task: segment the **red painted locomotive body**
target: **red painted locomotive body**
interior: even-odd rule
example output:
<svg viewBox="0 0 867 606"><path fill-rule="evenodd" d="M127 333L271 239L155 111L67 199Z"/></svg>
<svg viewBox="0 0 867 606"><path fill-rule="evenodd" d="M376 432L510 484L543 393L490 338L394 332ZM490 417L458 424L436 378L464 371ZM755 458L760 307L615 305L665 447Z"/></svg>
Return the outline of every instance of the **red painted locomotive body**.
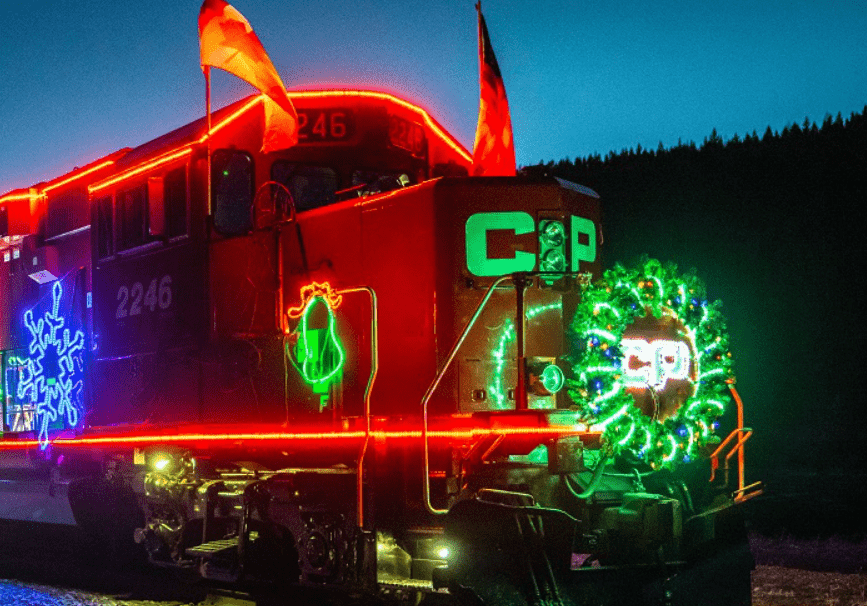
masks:
<svg viewBox="0 0 867 606"><path fill-rule="evenodd" d="M213 114L211 138L204 118L133 149L123 149L57 179L0 196L3 266L0 276L0 348L3 376L3 462L61 479L76 523L115 545L137 542L157 564L197 570L205 578L244 583L288 583L399 597L447 590L454 599L538 603L569 587L601 586L574 555L609 553L611 574L631 581L597 594L613 601L643 595L690 548L679 544L682 525L677 498L634 493L632 482L614 475L595 496L577 494L563 476L598 487L581 455L599 448L600 429L579 423L563 392L539 381L545 368L561 375L567 329L584 283L601 272L599 196L587 188L547 177L469 178L469 153L422 109L390 95L357 91L293 92L301 129L297 147L263 155L261 97L248 98ZM128 507L106 523L104 494ZM558 599L575 604L591 595L585 587ZM528 564L513 573L521 551Z"/></svg>

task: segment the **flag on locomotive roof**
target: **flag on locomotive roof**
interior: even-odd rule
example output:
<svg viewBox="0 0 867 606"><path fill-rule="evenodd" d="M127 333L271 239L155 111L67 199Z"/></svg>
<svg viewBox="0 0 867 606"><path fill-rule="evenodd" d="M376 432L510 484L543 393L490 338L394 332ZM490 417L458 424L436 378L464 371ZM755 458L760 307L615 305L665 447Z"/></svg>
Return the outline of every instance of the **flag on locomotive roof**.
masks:
<svg viewBox="0 0 867 606"><path fill-rule="evenodd" d="M472 175L477 176L514 176L516 172L516 163L509 108L502 76L490 40L479 1L476 7L478 13L480 74L480 102L478 122L473 152L473 162Z"/></svg>
<svg viewBox="0 0 867 606"><path fill-rule="evenodd" d="M198 23L202 69L211 66L227 71L251 84L264 94L264 109L265 123L262 152L267 152L292 146L298 142L297 113L276 70L248 21L234 7L222 0L204 0L200 12Z"/></svg>

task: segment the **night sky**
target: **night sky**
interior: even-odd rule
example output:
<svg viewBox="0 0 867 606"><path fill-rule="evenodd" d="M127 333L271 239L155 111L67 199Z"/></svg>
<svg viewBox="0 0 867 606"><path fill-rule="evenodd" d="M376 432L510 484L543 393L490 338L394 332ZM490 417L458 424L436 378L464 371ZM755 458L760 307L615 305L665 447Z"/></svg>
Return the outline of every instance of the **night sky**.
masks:
<svg viewBox="0 0 867 606"><path fill-rule="evenodd" d="M636 146L653 149L693 140L699 143L716 127L723 139L768 127L778 130L793 122L861 110L867 89L867 5L861 0L843 0L833 3L787 0L715 2L602 2L487 0L483 7L510 100L519 166ZM198 61L197 17L200 3L159 0L132 3L91 0L2 1L0 25L0 193L45 180L122 147L139 145L204 114L204 85ZM478 110L477 29L473 1L413 0L397 3L297 0L293 2L237 0L233 5L250 20L288 88L348 84L399 93L425 106L468 147L472 145ZM253 91L231 75L216 75L213 100L217 108Z"/></svg>

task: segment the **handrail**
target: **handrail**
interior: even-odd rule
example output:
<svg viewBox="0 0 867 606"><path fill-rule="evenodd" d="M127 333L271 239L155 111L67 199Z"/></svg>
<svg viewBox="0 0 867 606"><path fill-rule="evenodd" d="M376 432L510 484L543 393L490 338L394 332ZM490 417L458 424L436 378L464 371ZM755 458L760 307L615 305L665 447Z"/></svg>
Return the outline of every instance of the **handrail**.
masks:
<svg viewBox="0 0 867 606"><path fill-rule="evenodd" d="M352 288L340 289L336 291L339 295L360 292L368 292L371 302L371 373L366 388L364 398L364 412L365 430L364 439L359 453L356 478L357 502L357 524L359 528L363 528L364 524L363 483L363 465L370 438L371 430L370 405L370 395L378 370L378 309L376 293L371 287L363 286Z"/></svg>
<svg viewBox="0 0 867 606"><path fill-rule="evenodd" d="M743 402L734 385L734 381L730 379L728 385L737 406L737 426L717 447L710 456L711 464L711 473L709 481L713 482L716 476L716 472L719 467L719 457L728 445L737 438L736 443L725 453L724 466L724 480L727 485L729 481L730 460L735 454L739 455L737 461L738 472L738 488L733 492L735 502L741 502L758 495L762 493L761 482L755 482L745 487L745 443L753 435L753 429L744 426L744 417Z"/></svg>
<svg viewBox="0 0 867 606"><path fill-rule="evenodd" d="M737 437L738 437L736 444L725 454L725 460L724 469L726 473L726 482L728 479L729 460L735 453L739 453L739 486L743 486L743 482L740 478L740 473L742 469L740 462L744 444L751 436L753 432L751 428L740 427L733 429L731 433L719 445L710 456L711 462L711 476L709 481L714 481L716 471L719 467L719 457L722 453L723 449Z"/></svg>
<svg viewBox="0 0 867 606"><path fill-rule="evenodd" d="M426 392L422 401L423 415L422 434L424 453L424 478L423 483L424 491L424 504L429 513L436 515L445 515L449 509L438 509L433 507L430 498L430 473L428 427L428 405L433 394L463 343L495 290L502 282L513 279L509 274L496 279L488 289L485 295L478 304L472 316L460 336L451 349Z"/></svg>
<svg viewBox="0 0 867 606"><path fill-rule="evenodd" d="M525 279L531 277L539 277L550 276L559 278L570 277L589 278L589 274L585 274L577 272L553 272L535 271L533 272L519 272L515 274L501 276L493 282L476 308L472 316L441 366L425 394L422 401L423 415L422 435L424 451L424 504L428 512L437 515L445 515L449 510L433 508L430 498L430 473L428 427L428 405L433 394L453 360L496 288L502 283L507 280ZM490 448L483 456L488 456L491 452Z"/></svg>

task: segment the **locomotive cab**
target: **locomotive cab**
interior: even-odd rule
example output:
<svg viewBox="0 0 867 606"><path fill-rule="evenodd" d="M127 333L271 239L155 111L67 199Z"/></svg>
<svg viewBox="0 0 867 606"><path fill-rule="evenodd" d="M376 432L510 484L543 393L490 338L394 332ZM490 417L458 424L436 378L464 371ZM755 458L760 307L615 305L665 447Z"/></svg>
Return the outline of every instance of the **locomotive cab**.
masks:
<svg viewBox="0 0 867 606"><path fill-rule="evenodd" d="M350 207L362 197L423 181L443 166L467 167L466 152L422 110L389 95L356 91L295 93L299 117L299 144L290 149L263 155L261 101L259 96L243 100L213 114L210 142L205 121L200 120L132 150L113 167L112 175L91 184L94 294L93 425L155 422L170 423L285 422L293 413L287 388L288 363L285 356L283 251L308 274L315 271L305 258L305 248L320 237L314 233L304 238L306 215L342 202Z"/></svg>

